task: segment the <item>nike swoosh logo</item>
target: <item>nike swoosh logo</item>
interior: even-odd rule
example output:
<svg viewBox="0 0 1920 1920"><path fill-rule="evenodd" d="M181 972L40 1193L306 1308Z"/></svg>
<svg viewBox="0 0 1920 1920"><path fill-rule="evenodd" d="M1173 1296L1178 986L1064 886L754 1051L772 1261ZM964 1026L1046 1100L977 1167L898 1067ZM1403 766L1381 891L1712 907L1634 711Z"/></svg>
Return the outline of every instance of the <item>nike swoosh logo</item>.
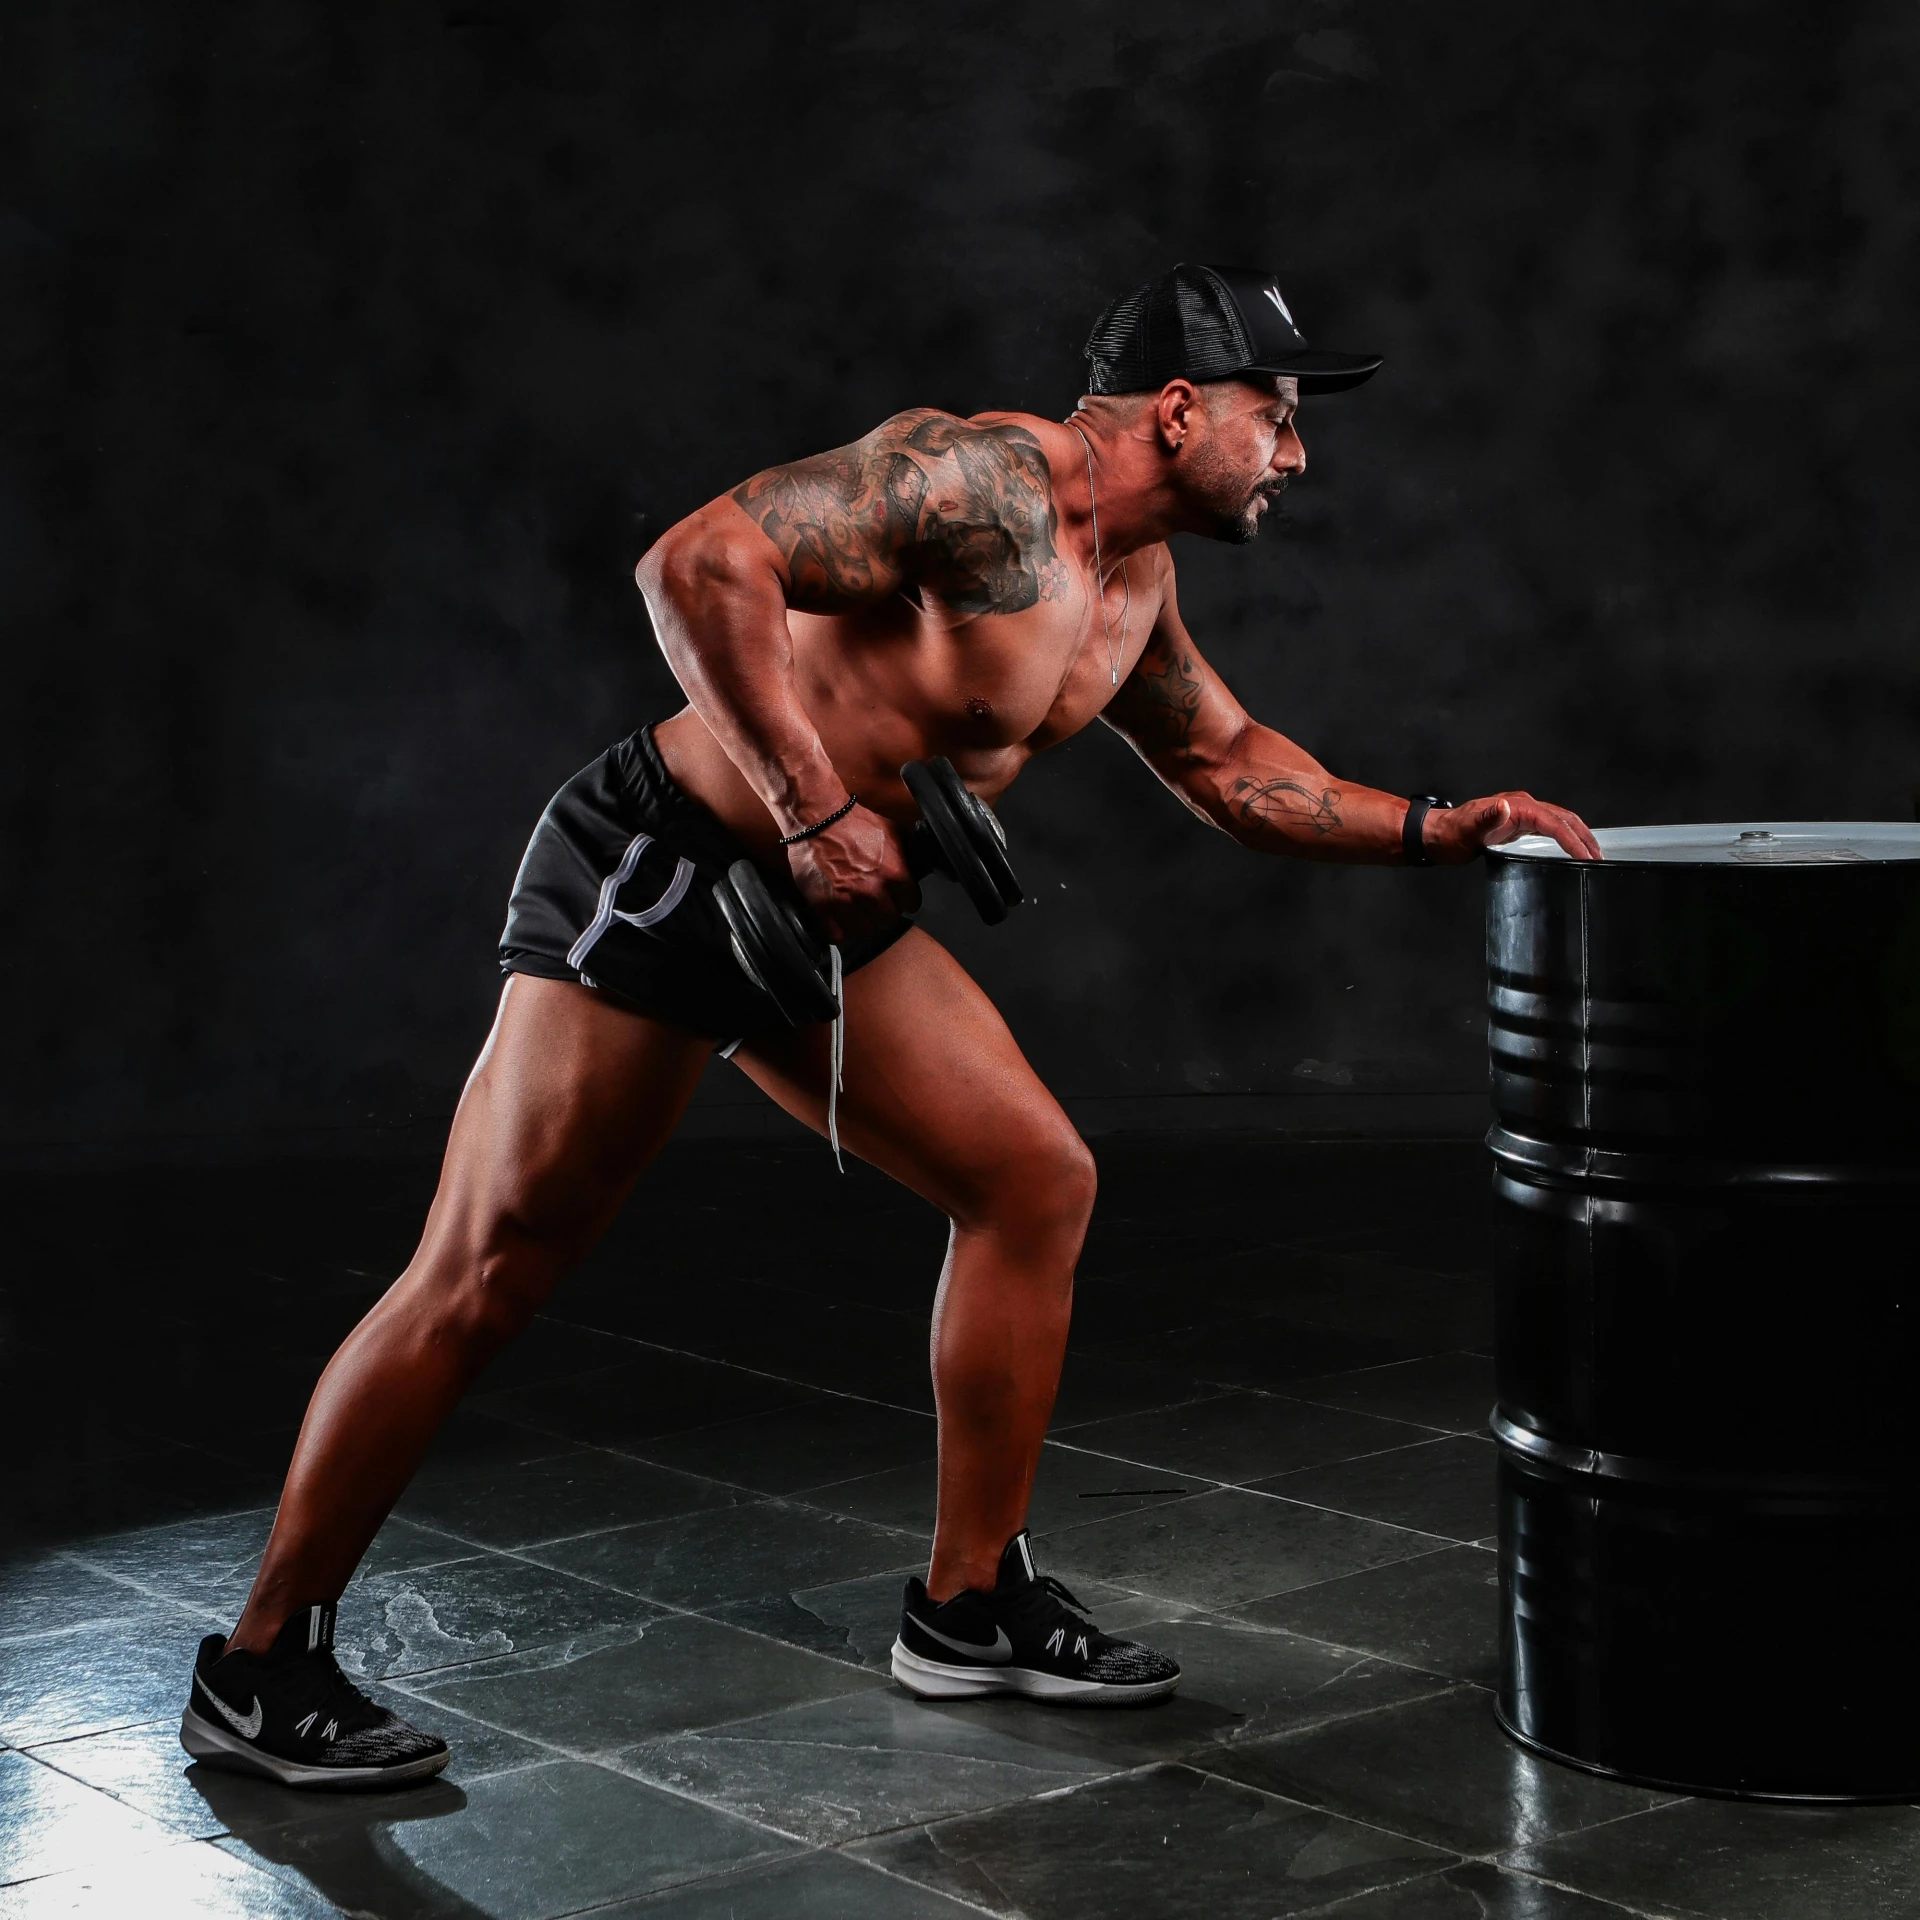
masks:
<svg viewBox="0 0 1920 1920"><path fill-rule="evenodd" d="M203 1678L196 1673L195 1684L231 1727L249 1742L257 1739L263 1723L263 1710L256 1693L251 1714L244 1716L234 1710L207 1686Z"/></svg>
<svg viewBox="0 0 1920 1920"><path fill-rule="evenodd" d="M914 1623L920 1630L949 1649L989 1664L1009 1664L1014 1656L1011 1643L1003 1628L996 1627L996 1640L992 1646L984 1646L946 1636L914 1615Z"/></svg>

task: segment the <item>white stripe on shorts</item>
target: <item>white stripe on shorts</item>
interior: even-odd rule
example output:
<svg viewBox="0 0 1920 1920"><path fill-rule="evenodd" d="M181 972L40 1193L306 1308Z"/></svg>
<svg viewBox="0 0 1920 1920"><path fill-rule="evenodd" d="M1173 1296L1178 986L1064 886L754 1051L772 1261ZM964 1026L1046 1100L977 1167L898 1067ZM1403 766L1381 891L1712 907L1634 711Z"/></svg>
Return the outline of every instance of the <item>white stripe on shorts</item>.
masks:
<svg viewBox="0 0 1920 1920"><path fill-rule="evenodd" d="M631 879L646 848L653 843L653 836L641 832L629 844L613 872L602 883L594 917L567 954L567 964L578 972L596 944L615 918L644 930L669 916L684 898L696 871L690 861L680 856L674 875L657 901L639 913L620 912L614 904L620 889Z"/></svg>
<svg viewBox="0 0 1920 1920"><path fill-rule="evenodd" d="M636 914L614 909L614 917L639 929L651 927L669 916L685 897L695 872L692 862L682 855L678 861L674 875L658 900L650 907Z"/></svg>

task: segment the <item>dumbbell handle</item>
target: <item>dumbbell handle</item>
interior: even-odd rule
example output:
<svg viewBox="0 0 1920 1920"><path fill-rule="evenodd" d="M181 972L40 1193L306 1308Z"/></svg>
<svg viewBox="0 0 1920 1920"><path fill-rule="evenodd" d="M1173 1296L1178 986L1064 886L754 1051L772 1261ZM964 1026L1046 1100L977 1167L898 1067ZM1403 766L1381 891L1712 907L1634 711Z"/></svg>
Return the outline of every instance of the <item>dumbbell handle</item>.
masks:
<svg viewBox="0 0 1920 1920"><path fill-rule="evenodd" d="M741 858L712 889L742 970L771 996L791 1025L832 1018L838 1010L825 967L826 945L797 899L775 896L752 861ZM903 851L909 872L917 879L937 870L958 882L988 924L998 923L1023 895L1005 856L1004 836L992 811L971 794L948 761L939 759L903 766L902 777L922 809L922 818L903 835Z"/></svg>
<svg viewBox="0 0 1920 1920"><path fill-rule="evenodd" d="M924 821L916 821L903 837L903 850L908 870L913 879L920 880L933 873L949 871L942 858L937 840Z"/></svg>

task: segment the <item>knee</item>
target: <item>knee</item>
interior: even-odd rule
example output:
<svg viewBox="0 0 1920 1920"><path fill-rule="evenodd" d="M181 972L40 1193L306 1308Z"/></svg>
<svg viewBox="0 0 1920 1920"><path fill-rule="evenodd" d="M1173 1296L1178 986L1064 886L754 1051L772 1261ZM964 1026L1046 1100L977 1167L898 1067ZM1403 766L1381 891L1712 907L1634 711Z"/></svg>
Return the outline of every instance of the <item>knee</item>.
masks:
<svg viewBox="0 0 1920 1920"><path fill-rule="evenodd" d="M438 1332L484 1358L489 1356L522 1332L547 1298L568 1264L563 1250L547 1238L510 1221L498 1221L481 1234L471 1236L446 1265L439 1297Z"/></svg>
<svg viewBox="0 0 1920 1920"><path fill-rule="evenodd" d="M1091 1218L1097 1191L1097 1171L1091 1151L1077 1133L1067 1128L1044 1156L1039 1175L1047 1195L1049 1208L1062 1230L1070 1234L1076 1258Z"/></svg>
<svg viewBox="0 0 1920 1920"><path fill-rule="evenodd" d="M1097 1186L1095 1162L1085 1143L1062 1117L1057 1126L1008 1142L968 1219L956 1219L956 1225L981 1227L1017 1241L1063 1265L1069 1272L1079 1253L1092 1212Z"/></svg>

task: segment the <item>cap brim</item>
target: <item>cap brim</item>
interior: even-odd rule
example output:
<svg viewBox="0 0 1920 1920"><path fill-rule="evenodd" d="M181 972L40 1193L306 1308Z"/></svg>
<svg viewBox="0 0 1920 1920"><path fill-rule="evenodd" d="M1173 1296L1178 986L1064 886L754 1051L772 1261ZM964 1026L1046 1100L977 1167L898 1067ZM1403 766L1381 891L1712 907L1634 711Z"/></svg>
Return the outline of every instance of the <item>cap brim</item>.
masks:
<svg viewBox="0 0 1920 1920"><path fill-rule="evenodd" d="M1349 354L1323 350L1309 349L1282 356L1273 356L1246 370L1295 377L1302 395L1334 393L1356 387L1372 377L1383 364L1383 356Z"/></svg>

